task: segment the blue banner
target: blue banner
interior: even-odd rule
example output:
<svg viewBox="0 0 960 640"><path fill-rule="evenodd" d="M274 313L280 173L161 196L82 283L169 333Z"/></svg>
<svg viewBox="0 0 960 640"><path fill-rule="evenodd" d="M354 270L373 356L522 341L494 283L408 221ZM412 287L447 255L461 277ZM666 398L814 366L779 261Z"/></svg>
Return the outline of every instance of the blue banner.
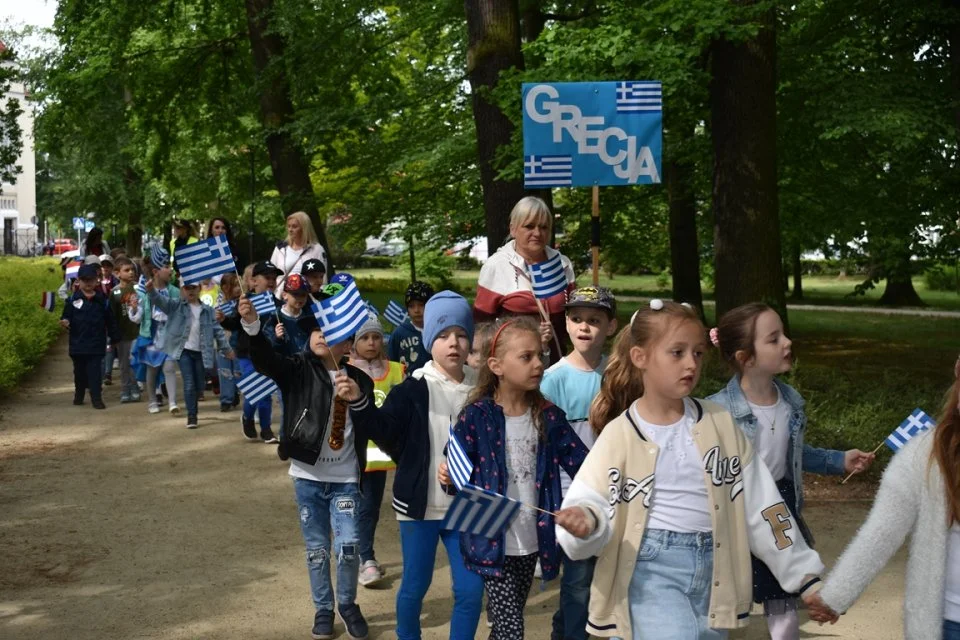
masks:
<svg viewBox="0 0 960 640"><path fill-rule="evenodd" d="M545 83L524 83L522 88L524 155L524 188L572 187L577 186L652 184L661 183L662 130L662 83L655 81L626 81L620 82Z"/></svg>

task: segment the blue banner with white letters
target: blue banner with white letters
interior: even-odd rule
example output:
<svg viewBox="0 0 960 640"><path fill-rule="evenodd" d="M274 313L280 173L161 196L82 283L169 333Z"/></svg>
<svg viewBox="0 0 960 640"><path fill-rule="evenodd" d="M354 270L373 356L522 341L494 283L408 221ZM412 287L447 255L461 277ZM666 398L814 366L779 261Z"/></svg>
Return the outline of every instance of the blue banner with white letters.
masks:
<svg viewBox="0 0 960 640"><path fill-rule="evenodd" d="M522 89L524 157L524 186L528 189L581 186L655 184L661 182L662 130L662 89L659 81L623 81L619 82L524 83Z"/></svg>

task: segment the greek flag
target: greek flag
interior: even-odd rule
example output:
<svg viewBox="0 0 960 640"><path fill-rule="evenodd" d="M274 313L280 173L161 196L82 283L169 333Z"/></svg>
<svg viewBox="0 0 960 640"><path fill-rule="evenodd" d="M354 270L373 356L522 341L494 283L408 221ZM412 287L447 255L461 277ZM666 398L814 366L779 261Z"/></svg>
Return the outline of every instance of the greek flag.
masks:
<svg viewBox="0 0 960 640"><path fill-rule="evenodd" d="M441 529L458 531L488 538L495 538L501 535L518 513L523 503L469 484L458 492L450 506L441 524Z"/></svg>
<svg viewBox="0 0 960 640"><path fill-rule="evenodd" d="M524 188L563 187L572 185L573 167L571 156L549 155L526 155L524 159Z"/></svg>
<svg viewBox="0 0 960 640"><path fill-rule="evenodd" d="M616 109L618 113L631 112L657 112L662 111L662 87L660 82L652 81L629 81L627 82L618 82L616 89Z"/></svg>
<svg viewBox="0 0 960 640"><path fill-rule="evenodd" d="M146 295L146 284L147 280L145 276L141 275L137 283L134 287L137 294Z"/></svg>
<svg viewBox="0 0 960 640"><path fill-rule="evenodd" d="M53 312L55 308L56 300L55 292L43 292L42 297L41 306L49 312Z"/></svg>
<svg viewBox="0 0 960 640"><path fill-rule="evenodd" d="M533 264L529 266L533 291L534 295L540 299L546 299L565 291L568 285L560 254L556 253L554 257L544 262Z"/></svg>
<svg viewBox="0 0 960 640"><path fill-rule="evenodd" d="M229 316L233 315L236 311L238 306L236 301L231 300L222 303L216 306L216 309L220 311L225 316Z"/></svg>
<svg viewBox="0 0 960 640"><path fill-rule="evenodd" d="M384 317L395 327L399 327L407 319L407 314L404 308L400 304L393 300L390 300L385 310Z"/></svg>
<svg viewBox="0 0 960 640"><path fill-rule="evenodd" d="M378 316L381 314L380 313L376 306L371 303L370 301L366 301L366 305L370 313L374 316Z"/></svg>
<svg viewBox="0 0 960 640"><path fill-rule="evenodd" d="M179 247L175 251L175 262L183 284L194 284L211 277L234 271L235 265L229 245L226 240L225 236L215 236L205 240Z"/></svg>
<svg viewBox="0 0 960 640"><path fill-rule="evenodd" d="M248 296L258 315L266 315L276 313L276 305L273 297L269 291L265 291L259 294L253 294Z"/></svg>
<svg viewBox="0 0 960 640"><path fill-rule="evenodd" d="M465 486L469 485L473 470L473 464L469 457L463 448L455 434L451 423L449 430L449 437L446 454L449 474L457 489L462 490Z"/></svg>
<svg viewBox="0 0 960 640"><path fill-rule="evenodd" d="M927 414L918 407L886 438L885 443L889 448L895 452L902 448L912 437L935 426L936 422Z"/></svg>
<svg viewBox="0 0 960 640"><path fill-rule="evenodd" d="M261 400L269 397L279 389L272 379L257 372L252 372L237 382L237 386L240 390L246 400L251 404L255 404Z"/></svg>
<svg viewBox="0 0 960 640"><path fill-rule="evenodd" d="M368 319L368 309L363 300L352 276L347 273L340 273L332 278L331 284L340 285L341 289L333 296L310 306L322 330L326 343L330 346L338 344L352 337Z"/></svg>

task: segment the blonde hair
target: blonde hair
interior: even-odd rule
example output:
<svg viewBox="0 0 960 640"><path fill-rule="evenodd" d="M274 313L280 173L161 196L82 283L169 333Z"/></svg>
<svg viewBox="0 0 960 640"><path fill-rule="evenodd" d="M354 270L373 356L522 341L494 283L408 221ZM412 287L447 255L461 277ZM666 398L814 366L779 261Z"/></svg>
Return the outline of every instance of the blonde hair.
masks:
<svg viewBox="0 0 960 640"><path fill-rule="evenodd" d="M628 408L630 404L644 393L642 371L633 364L630 353L632 348L636 346L647 348L665 335L671 326L675 327L687 322L692 322L699 326L705 335L706 329L694 307L670 301L657 301L662 305L658 310L651 306L643 307L635 313L628 324L618 334L603 374L600 391L591 404L589 415L589 422L595 433L599 434L607 424Z"/></svg>
<svg viewBox="0 0 960 640"><path fill-rule="evenodd" d="M546 203L539 197L531 196L526 196L518 201L511 211L509 219L509 226L513 227L521 225L531 219L538 223L545 222L550 230L552 228L553 218L550 210Z"/></svg>
<svg viewBox="0 0 960 640"><path fill-rule="evenodd" d="M240 292L239 281L237 274L233 272L223 274L221 279L220 286L224 299L233 299L239 296ZM227 296L229 292L230 297Z"/></svg>
<svg viewBox="0 0 960 640"><path fill-rule="evenodd" d="M487 358L495 358L502 359L506 354L513 337L525 333L533 335L539 345L540 341L539 325L529 318L520 316L506 321L502 323L486 344L482 345L482 360L476 385L468 397L467 404L471 404L485 398L493 398L500 383L498 376L490 369ZM541 411L546 402L538 387L525 393L525 399L532 410L533 423L540 439L545 441L546 429Z"/></svg>
<svg viewBox="0 0 960 640"><path fill-rule="evenodd" d="M287 220L293 218L298 221L302 230L301 241L304 246L315 244L319 244L319 240L309 217L304 211L298 211L287 216ZM292 241L288 233L286 240L288 244Z"/></svg>

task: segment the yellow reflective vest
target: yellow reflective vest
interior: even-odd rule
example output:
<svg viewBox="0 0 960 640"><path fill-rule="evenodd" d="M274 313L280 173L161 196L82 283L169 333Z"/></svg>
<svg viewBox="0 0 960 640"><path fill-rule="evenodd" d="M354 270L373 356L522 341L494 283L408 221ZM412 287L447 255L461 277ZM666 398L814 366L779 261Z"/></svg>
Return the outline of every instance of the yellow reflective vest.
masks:
<svg viewBox="0 0 960 640"><path fill-rule="evenodd" d="M405 374L405 368L403 364L389 360L384 377L373 379L374 387L374 404L379 408L384 402L390 389L403 381ZM368 440L367 461L365 471L384 471L396 469L396 465L390 457L376 446L373 440Z"/></svg>

